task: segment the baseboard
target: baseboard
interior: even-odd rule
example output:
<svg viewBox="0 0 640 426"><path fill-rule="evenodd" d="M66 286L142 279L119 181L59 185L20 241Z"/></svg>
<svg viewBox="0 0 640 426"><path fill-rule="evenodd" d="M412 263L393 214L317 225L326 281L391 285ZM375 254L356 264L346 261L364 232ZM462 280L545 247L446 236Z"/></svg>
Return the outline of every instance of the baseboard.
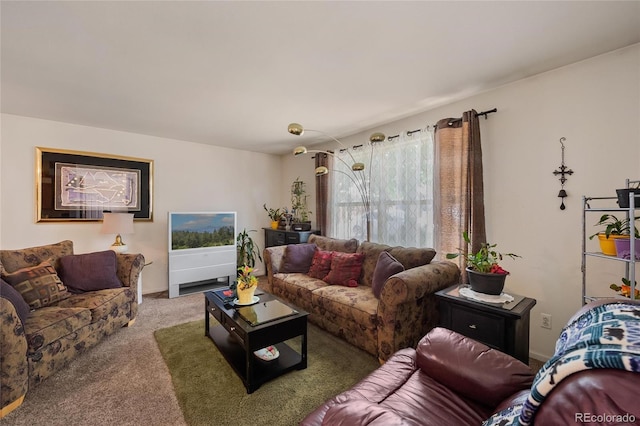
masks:
<svg viewBox="0 0 640 426"><path fill-rule="evenodd" d="M549 356L538 353L539 352L530 351L529 354L530 358L533 358L544 362L548 361L551 357Z"/></svg>

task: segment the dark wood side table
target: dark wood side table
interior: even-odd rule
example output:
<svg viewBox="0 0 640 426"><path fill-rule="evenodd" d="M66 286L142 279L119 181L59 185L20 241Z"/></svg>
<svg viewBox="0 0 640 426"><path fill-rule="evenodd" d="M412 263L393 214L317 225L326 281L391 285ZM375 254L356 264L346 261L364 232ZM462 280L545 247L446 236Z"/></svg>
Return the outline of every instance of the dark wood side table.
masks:
<svg viewBox="0 0 640 426"><path fill-rule="evenodd" d="M304 231L288 231L269 228L263 228L265 232L265 248L275 246L294 244L307 243L309 235L320 232L316 230Z"/></svg>
<svg viewBox="0 0 640 426"><path fill-rule="evenodd" d="M529 341L530 311L536 303L535 299L509 293L515 298L513 302L502 304L489 303L473 300L460 295L459 290L464 284L450 287L436 293L440 309L440 326L450 329L513 356L528 365L529 361Z"/></svg>

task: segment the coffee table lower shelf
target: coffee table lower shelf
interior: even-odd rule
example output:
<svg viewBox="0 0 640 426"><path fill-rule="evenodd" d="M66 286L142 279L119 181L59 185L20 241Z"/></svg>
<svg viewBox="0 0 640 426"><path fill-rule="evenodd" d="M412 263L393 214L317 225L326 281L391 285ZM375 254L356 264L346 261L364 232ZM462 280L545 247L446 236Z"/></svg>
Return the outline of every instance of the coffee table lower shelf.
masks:
<svg viewBox="0 0 640 426"><path fill-rule="evenodd" d="M247 353L241 345L241 344L235 341L223 326L217 325L210 328L209 336L232 368L240 378L245 386L248 393L252 393L262 384L288 372L294 370L300 370L306 368L306 359L300 354L283 342L273 345L279 350L279 356L276 360L266 361L258 359L252 352L248 355L254 359L252 360L247 359ZM250 367L253 369L251 380L248 377Z"/></svg>

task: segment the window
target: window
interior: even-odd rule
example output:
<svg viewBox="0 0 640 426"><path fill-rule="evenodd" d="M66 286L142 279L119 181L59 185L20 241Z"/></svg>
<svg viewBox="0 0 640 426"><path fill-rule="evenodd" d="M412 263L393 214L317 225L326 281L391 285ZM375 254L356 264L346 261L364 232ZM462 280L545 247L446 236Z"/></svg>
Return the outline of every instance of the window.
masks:
<svg viewBox="0 0 640 426"><path fill-rule="evenodd" d="M353 175L348 167L355 161L365 163L364 179L370 182L372 234L371 241L392 245L423 247L432 247L434 243L433 210L433 135L427 131L423 131L388 141L336 153L336 158L333 162L333 173L330 173L329 222L330 235L336 238L356 238L361 241L366 241L366 218L362 199L357 188L352 181Z"/></svg>

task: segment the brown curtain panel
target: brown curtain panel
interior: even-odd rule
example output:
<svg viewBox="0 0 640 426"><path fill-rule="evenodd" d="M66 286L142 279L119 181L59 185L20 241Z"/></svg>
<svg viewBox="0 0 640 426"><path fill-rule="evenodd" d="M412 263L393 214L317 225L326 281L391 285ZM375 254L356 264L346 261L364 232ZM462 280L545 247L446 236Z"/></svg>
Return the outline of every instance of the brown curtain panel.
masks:
<svg viewBox="0 0 640 426"><path fill-rule="evenodd" d="M328 200L329 178L328 174L316 178L316 226L320 231L320 235L326 236L328 224L327 218ZM315 156L315 168L322 166L324 166L330 169L329 156L323 153L317 153Z"/></svg>
<svg viewBox="0 0 640 426"><path fill-rule="evenodd" d="M464 112L462 119L449 118L438 121L435 136L435 181L434 196L435 248L442 258L448 253L453 253L461 249L467 254L469 249L462 236L463 231L467 231L471 239L471 250L475 253L486 240L483 181L482 154L479 123L476 110ZM462 281L467 283L464 258L460 257L458 261L463 274Z"/></svg>

